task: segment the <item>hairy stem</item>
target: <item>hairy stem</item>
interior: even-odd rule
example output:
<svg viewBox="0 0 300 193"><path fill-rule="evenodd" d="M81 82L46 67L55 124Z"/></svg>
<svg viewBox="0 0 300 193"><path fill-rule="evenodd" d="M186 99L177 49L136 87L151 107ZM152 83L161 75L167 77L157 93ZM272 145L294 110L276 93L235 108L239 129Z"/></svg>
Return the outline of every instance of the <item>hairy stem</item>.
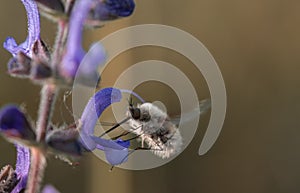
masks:
<svg viewBox="0 0 300 193"><path fill-rule="evenodd" d="M40 107L38 117L36 133L37 135L37 141L44 143L47 131L49 127L50 122L52 115L56 97L58 90L56 86L52 84L45 84L41 91L41 96ZM31 158L30 169L29 173L28 178L26 193L39 193L41 183L44 175L44 171L46 166L46 160L45 155L42 149L35 147L31 147Z"/></svg>
<svg viewBox="0 0 300 193"><path fill-rule="evenodd" d="M53 84L47 84L45 85L44 85L41 91L41 98L39 112L38 117L36 135L37 133L37 141L39 142L43 142L45 138L47 130L48 127L53 113L53 108L55 103L56 95L58 91L57 87Z"/></svg>
<svg viewBox="0 0 300 193"><path fill-rule="evenodd" d="M45 139L47 130L51 119L55 102L56 95L58 91L58 90L55 85L51 84L47 84L45 85L44 85L41 91L41 96L40 107L38 117L36 135L37 133L37 141L43 143ZM45 156L41 149L40 148L32 147L31 150L31 159L30 170L28 178L26 193L38 193L40 189L40 185L44 174L44 170L46 166L46 161Z"/></svg>
<svg viewBox="0 0 300 193"><path fill-rule="evenodd" d="M44 154L40 149L33 147L31 149L31 164L27 186L26 193L35 193L39 192L40 188L40 187L44 173L44 172L46 165L46 159Z"/></svg>
<svg viewBox="0 0 300 193"><path fill-rule="evenodd" d="M58 21L58 30L55 42L54 47L55 52L53 53L52 60L52 68L56 70L59 70L59 68L58 66L61 61L62 57L62 54L64 50L66 39L67 39L68 29L69 26L67 21L62 19L63 20Z"/></svg>
<svg viewBox="0 0 300 193"><path fill-rule="evenodd" d="M51 84L47 84L45 85L44 85L41 91L41 96L40 107L38 117L36 133L37 135L37 141L40 142L44 143L44 142L46 135L47 130L51 119L55 102L56 95L58 91L58 90L55 85ZM40 189L40 185L44 174L44 170L46 166L46 161L45 156L43 151L42 153L42 149L35 147L31 147L31 159L30 170L28 178L26 193L38 193Z"/></svg>

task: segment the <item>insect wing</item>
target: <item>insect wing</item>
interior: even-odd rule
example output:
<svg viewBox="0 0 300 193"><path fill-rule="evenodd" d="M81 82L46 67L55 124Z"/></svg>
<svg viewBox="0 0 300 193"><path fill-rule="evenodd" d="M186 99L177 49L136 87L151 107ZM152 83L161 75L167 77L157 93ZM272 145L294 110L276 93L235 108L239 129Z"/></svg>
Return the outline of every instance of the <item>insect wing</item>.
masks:
<svg viewBox="0 0 300 193"><path fill-rule="evenodd" d="M176 125L179 125L180 121L182 121L182 123L187 123L194 119L195 118L200 115L202 115L208 112L211 107L211 100L209 99L205 99L200 101L198 107L195 108L188 112L184 113L183 114L182 116L178 115L171 117L171 121Z"/></svg>

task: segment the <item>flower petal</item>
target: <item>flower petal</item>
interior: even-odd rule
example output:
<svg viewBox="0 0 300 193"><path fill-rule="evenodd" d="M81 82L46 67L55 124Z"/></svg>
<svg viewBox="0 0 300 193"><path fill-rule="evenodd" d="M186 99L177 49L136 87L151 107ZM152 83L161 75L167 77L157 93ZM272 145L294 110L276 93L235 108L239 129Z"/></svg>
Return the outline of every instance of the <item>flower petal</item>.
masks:
<svg viewBox="0 0 300 193"><path fill-rule="evenodd" d="M85 54L85 53L82 47L82 35L83 25L89 11L92 5L93 1L94 0L77 0L72 11L70 21L70 28L66 46L66 53L63 59L61 69L61 74L67 78L74 78L76 74L79 65Z"/></svg>
<svg viewBox="0 0 300 193"><path fill-rule="evenodd" d="M138 99L139 99L141 103L145 103L146 102L143 98L133 91L125 89L120 89L121 92L124 93L130 94L134 96Z"/></svg>
<svg viewBox="0 0 300 193"><path fill-rule="evenodd" d="M18 176L27 176L28 174L30 163L30 153L29 149L20 145L16 145L17 151L17 157L16 168L16 172Z"/></svg>
<svg viewBox="0 0 300 193"><path fill-rule="evenodd" d="M80 135L82 143L87 149L92 150L96 148L96 145L95 142L89 137L94 135L94 128L98 119L104 110L113 103L119 102L121 100L122 96L120 90L119 90L115 88L104 88L96 93L89 101L85 108L81 117L81 123L82 123Z"/></svg>
<svg viewBox="0 0 300 193"><path fill-rule="evenodd" d="M93 136L94 137L90 137L97 143L97 148L102 150L104 148L108 148L118 150L123 150L124 148L128 148L130 145L130 141L123 141L122 139L114 140L109 140Z"/></svg>
<svg viewBox="0 0 300 193"><path fill-rule="evenodd" d="M100 65L104 64L104 63L106 59L106 53L104 47L99 43L95 43L89 50L81 62L79 68L78 66L78 71L76 75L76 81L80 82L82 84L90 86L95 86L95 83L98 83L100 80L100 76L98 72L98 69Z"/></svg>
<svg viewBox="0 0 300 193"><path fill-rule="evenodd" d="M42 193L59 193L54 187L50 185L46 185L42 191Z"/></svg>
<svg viewBox="0 0 300 193"><path fill-rule="evenodd" d="M34 0L21 0L25 8L27 13L28 23L28 35L25 41L19 45L18 46L16 42L13 37L8 37L5 41L3 45L5 49L11 53L14 57L20 51L24 52L26 54L30 57L32 56L32 47L35 41L39 39L40 37L40 27L39 14L37 6Z"/></svg>
<svg viewBox="0 0 300 193"><path fill-rule="evenodd" d="M128 159L128 149L126 148L122 149L124 150L107 149L104 150L106 157L107 161L112 165L115 166L115 165L119 165L127 161Z"/></svg>
<svg viewBox="0 0 300 193"><path fill-rule="evenodd" d="M23 49L19 47L18 46L14 38L10 37L7 37L3 44L3 47L8 51L15 56L21 49L23 52Z"/></svg>
<svg viewBox="0 0 300 193"><path fill-rule="evenodd" d="M92 138L97 144L97 149L104 151L106 156L107 161L112 165L118 165L122 163L127 161L128 155L128 148L130 145L130 141L124 141L120 139L114 141L112 140L103 139L98 137L92 137Z"/></svg>
<svg viewBox="0 0 300 193"><path fill-rule="evenodd" d="M20 180L16 186L11 193L19 193L21 190L26 188L27 180L28 175L30 167L30 151L28 148L18 145L16 145L17 149L17 156L16 171L15 171L19 180Z"/></svg>

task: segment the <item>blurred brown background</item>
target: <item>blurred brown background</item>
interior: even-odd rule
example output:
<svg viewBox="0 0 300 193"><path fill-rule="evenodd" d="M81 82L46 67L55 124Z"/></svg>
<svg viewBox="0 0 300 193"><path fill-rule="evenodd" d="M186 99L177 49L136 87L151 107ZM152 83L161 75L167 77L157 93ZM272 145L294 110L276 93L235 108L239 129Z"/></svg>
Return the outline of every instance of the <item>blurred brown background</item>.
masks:
<svg viewBox="0 0 300 193"><path fill-rule="evenodd" d="M174 0L136 0L136 10L131 18L110 23L103 28L85 32L86 46L117 30L130 25L153 23L163 24L177 27L190 33L200 40L210 51L216 60L222 72L227 89L228 105L225 123L219 139L208 154L200 157L197 152L208 122L209 115L205 115L201 121L197 134L188 148L173 161L163 167L144 171L128 171L116 168L111 172L107 171L110 167L92 155L88 156L78 168L73 168L52 158L48 165L45 182L53 184L62 192L87 193L109 192L128 193L154 193L194 192L217 193L296 193L300 191L300 149L300 133L299 129L300 97L300 79L298 75L300 71L300 37L300 1L266 0L241 1L233 0L190 0L186 1ZM186 58L177 53L160 48L144 47L130 50L114 59L103 76L103 86L112 85L116 77L127 67L139 61L154 59L167 61L181 68L190 78L197 89L200 98L209 97L208 89L201 75L194 72L192 65ZM30 116L35 120L39 97L39 88L29 82L11 78L5 74L7 62L10 56L4 49L0 49L1 66L0 85L1 89L0 102L1 106L7 103L25 104ZM0 5L1 23L0 38L2 43L8 35L15 37L19 43L26 38L26 20L24 10L19 0L1 0ZM178 104L174 104L176 99L166 99L164 95L154 91L163 88L160 84L141 85L137 90L148 97L147 100L165 99L169 112L178 112ZM15 162L14 147L1 139L0 144L0 165ZM42 38L52 46L56 25L42 18ZM59 109L55 121L60 121ZM71 118L67 114L65 119ZM60 105L61 99L57 100Z"/></svg>

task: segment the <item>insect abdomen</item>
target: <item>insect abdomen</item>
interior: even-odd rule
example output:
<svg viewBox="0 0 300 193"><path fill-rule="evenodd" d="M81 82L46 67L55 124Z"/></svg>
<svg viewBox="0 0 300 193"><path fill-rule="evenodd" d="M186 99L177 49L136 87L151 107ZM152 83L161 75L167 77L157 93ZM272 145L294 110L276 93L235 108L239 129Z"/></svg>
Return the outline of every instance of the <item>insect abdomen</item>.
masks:
<svg viewBox="0 0 300 193"><path fill-rule="evenodd" d="M156 155L162 158L168 158L172 156L181 151L182 146L183 142L182 141L182 137L179 131L176 127L168 127L168 129L167 129L163 127L165 129L160 130L153 134L146 137L145 140L149 146L152 150L151 151Z"/></svg>

